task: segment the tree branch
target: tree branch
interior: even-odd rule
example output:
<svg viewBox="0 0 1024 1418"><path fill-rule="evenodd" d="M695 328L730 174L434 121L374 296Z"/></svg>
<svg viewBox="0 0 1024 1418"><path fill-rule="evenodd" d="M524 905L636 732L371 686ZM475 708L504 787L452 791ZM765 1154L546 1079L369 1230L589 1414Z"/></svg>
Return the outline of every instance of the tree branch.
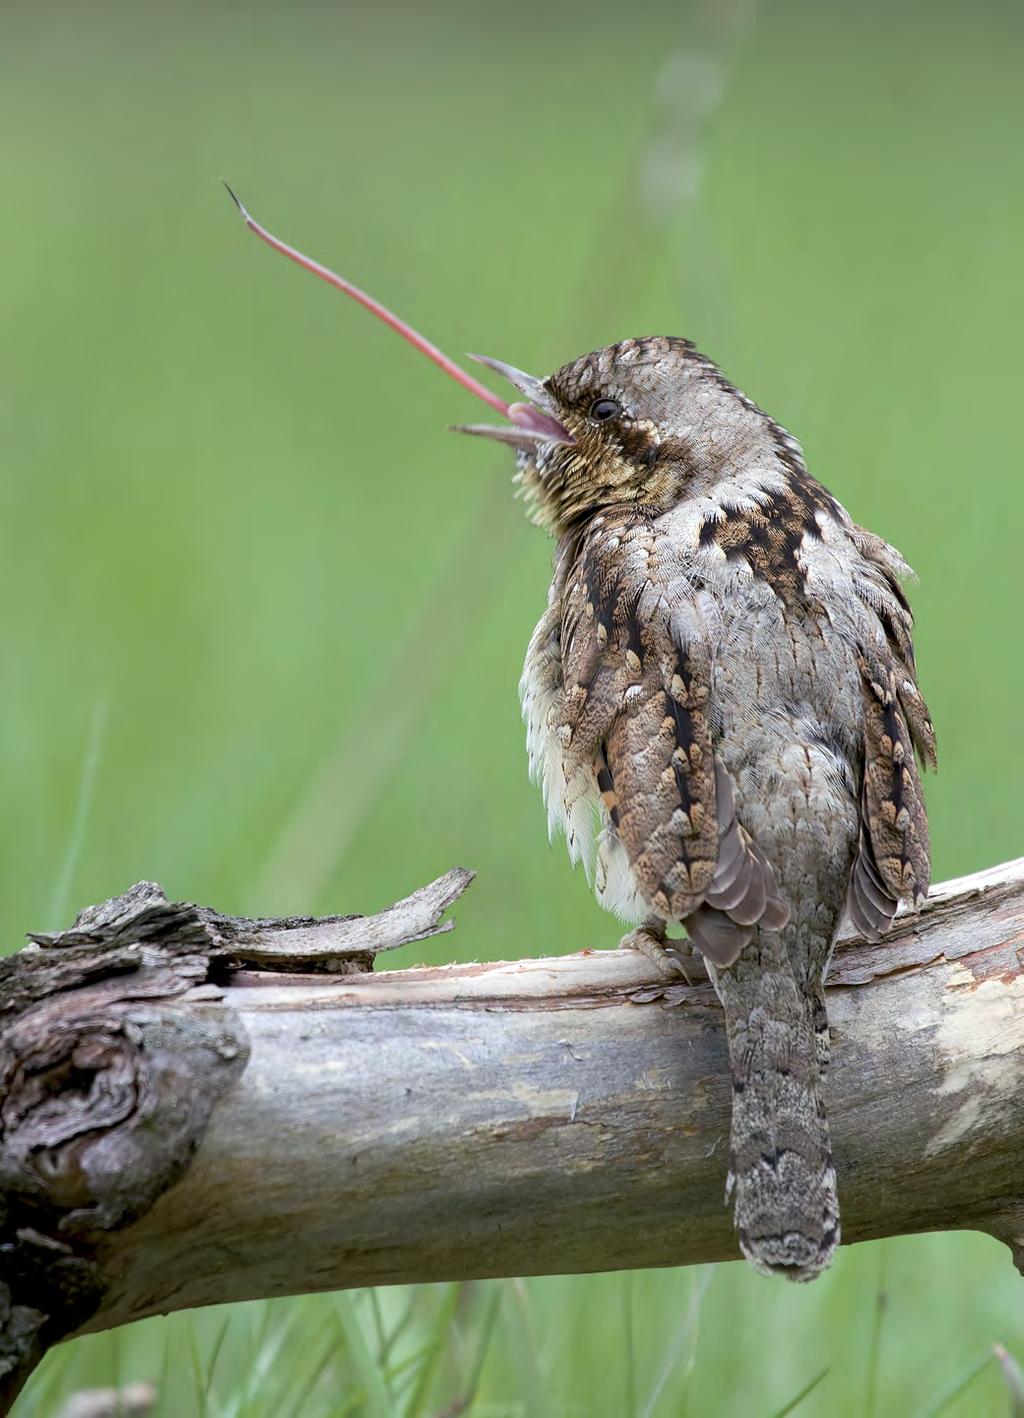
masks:
<svg viewBox="0 0 1024 1418"><path fill-rule="evenodd" d="M194 906L171 906L145 885L81 917L76 929L3 962L0 985L0 1373L7 1362L9 1393L44 1347L61 1337L195 1305L357 1285L684 1264L737 1255L724 1195L731 1091L718 1005L697 961L693 985L663 985L639 955L608 950L548 959L336 976L271 973L262 966L349 969L402 935L419 940L469 881L469 873L449 876L377 919L243 923ZM827 1089L847 1241L935 1229L984 1229L1024 1255L1024 860L936 888L922 912L901 918L885 943L841 942L828 995L835 1047Z"/></svg>

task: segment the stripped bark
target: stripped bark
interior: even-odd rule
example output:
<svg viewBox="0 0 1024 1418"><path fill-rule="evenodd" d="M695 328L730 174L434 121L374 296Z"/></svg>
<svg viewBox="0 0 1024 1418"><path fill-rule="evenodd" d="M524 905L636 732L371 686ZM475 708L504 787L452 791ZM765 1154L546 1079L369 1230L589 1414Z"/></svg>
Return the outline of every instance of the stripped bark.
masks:
<svg viewBox="0 0 1024 1418"><path fill-rule="evenodd" d="M3 962L0 990L0 1364L9 1363L8 1395L46 1345L62 1337L196 1305L358 1285L682 1264L736 1256L724 1195L729 1117L729 1077L719 1007L697 960L691 985L656 983L643 957L610 950L504 964L350 973L387 945L429 934L470 877L455 873L371 921L243 922L195 907L170 907L147 886L98 909L69 933ZM847 1241L935 1229L982 1229L1004 1240L1024 1262L1024 861L941 886L880 945L847 940L838 947L829 987L834 1060L827 1087Z"/></svg>

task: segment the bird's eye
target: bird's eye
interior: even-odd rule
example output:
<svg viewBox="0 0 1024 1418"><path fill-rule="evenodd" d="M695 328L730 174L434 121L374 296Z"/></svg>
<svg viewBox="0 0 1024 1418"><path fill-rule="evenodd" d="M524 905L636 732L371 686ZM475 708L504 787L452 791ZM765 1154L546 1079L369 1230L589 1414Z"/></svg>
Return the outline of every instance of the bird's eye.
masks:
<svg viewBox="0 0 1024 1418"><path fill-rule="evenodd" d="M607 421L618 417L622 412L620 404L613 399L602 398L595 401L592 405L589 412L590 418L596 421Z"/></svg>

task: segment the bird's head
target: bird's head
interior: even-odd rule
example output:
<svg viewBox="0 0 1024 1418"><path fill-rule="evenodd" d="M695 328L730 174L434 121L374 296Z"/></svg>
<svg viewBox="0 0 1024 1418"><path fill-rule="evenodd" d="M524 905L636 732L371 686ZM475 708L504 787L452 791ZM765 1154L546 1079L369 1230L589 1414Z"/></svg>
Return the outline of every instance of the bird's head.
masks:
<svg viewBox="0 0 1024 1418"><path fill-rule="evenodd" d="M635 505L656 513L666 510L688 491L714 480L715 466L753 415L763 418L686 339L658 336L623 341L580 357L541 380L497 360L475 357L510 381L529 402L511 407L514 421L504 425L474 424L456 426L461 431L508 443L517 450L520 480L536 521L559 534L610 505Z"/></svg>

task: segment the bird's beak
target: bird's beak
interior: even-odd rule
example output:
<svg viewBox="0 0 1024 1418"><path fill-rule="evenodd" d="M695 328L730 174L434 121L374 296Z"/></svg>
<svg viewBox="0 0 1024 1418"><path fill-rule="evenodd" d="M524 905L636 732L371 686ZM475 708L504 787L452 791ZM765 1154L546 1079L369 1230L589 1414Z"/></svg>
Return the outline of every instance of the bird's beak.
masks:
<svg viewBox="0 0 1024 1418"><path fill-rule="evenodd" d="M481 424L456 425L453 430L485 437L522 447L545 442L553 442L570 445L576 440L556 416L554 403L548 390L542 381L502 361L479 355L468 355L471 359L488 367L509 381L530 402L517 402L509 405L507 411L512 427Z"/></svg>

